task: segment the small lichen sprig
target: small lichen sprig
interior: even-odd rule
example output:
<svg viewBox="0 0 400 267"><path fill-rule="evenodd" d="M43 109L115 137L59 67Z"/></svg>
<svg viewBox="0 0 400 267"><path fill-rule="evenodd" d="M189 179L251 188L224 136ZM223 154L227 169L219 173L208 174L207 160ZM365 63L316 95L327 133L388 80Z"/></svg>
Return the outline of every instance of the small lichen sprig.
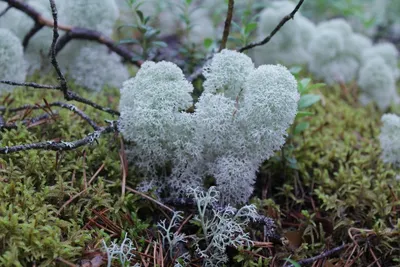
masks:
<svg viewBox="0 0 400 267"><path fill-rule="evenodd" d="M381 128L381 133L379 136L380 141L382 150L382 158L384 162L394 164L392 165L400 169L400 144L399 140L400 132L400 117L394 114L384 114L381 119L383 124Z"/></svg>
<svg viewBox="0 0 400 267"><path fill-rule="evenodd" d="M113 260L118 259L122 267L123 266L128 266L126 265L130 263L131 260L135 258L135 254L132 253L132 251L136 250L131 239L127 237L126 233L125 236L123 240L120 245L113 241L112 241L110 245L108 246L104 240L102 240L103 244L103 247L107 255L107 267L111 267L112 265ZM136 263L133 267L140 267L140 263Z"/></svg>
<svg viewBox="0 0 400 267"><path fill-rule="evenodd" d="M164 249L168 250L169 252L170 259L173 259L175 262L175 266L181 266L181 262L187 263L190 258L189 252L180 251L179 244L183 243L187 243L187 236L183 233L179 233L172 230L178 227L181 222L183 218L182 212L174 212L169 224L165 219L159 222L157 225L159 229L159 232L162 238L162 242Z"/></svg>
<svg viewBox="0 0 400 267"><path fill-rule="evenodd" d="M200 227L201 232L195 240L196 252L200 257L204 259L203 266L220 266L228 261L225 251L228 246L238 247L241 246L250 246L252 243L248 233L244 231L250 221L256 221L259 217L255 205L248 205L244 206L238 210L230 206L223 208L218 208L220 194L215 187L211 187L205 192L198 188L190 190L189 195L194 198L196 205L197 213L191 221ZM205 246L200 245L204 242Z"/></svg>

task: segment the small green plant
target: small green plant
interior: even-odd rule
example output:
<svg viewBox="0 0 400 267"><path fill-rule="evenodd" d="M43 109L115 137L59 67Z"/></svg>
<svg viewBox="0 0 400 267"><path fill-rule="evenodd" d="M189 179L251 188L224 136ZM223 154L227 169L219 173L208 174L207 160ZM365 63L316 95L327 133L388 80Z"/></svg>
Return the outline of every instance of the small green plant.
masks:
<svg viewBox="0 0 400 267"><path fill-rule="evenodd" d="M151 16L145 16L143 12L140 10L140 6L144 3L140 0L126 0L131 9L135 22L131 24L126 24L120 25L116 30L121 33L122 29L130 29L130 36L135 36L136 32L139 35L135 38L131 37L119 40L119 44L139 45L141 52L131 59L135 61L145 60L149 58L149 56L153 49L167 46L166 42L159 41L157 40L161 30L156 29L149 24Z"/></svg>

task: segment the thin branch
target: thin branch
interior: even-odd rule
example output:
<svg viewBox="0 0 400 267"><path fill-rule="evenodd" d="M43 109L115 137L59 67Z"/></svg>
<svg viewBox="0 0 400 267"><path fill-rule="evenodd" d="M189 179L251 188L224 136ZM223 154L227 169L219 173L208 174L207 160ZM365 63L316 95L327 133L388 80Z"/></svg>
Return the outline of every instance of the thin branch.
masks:
<svg viewBox="0 0 400 267"><path fill-rule="evenodd" d="M158 205L164 209L170 211L168 212L174 213L175 211L171 208L159 201L149 196L142 192L141 192L129 187L130 186L126 186L125 189L130 192L138 195L152 202L153 202ZM115 182L113 181L108 180L104 179L104 181L108 182L110 184L115 184Z"/></svg>
<svg viewBox="0 0 400 267"><path fill-rule="evenodd" d="M23 45L24 50L26 49L28 45L31 38L39 31L45 26L39 23L35 23L33 27L31 29L25 36L22 43Z"/></svg>
<svg viewBox="0 0 400 267"><path fill-rule="evenodd" d="M61 25L57 23L57 29L63 30L69 33L64 42L63 46L71 40L74 39L83 39L87 40L96 41L101 44L106 45L108 48L122 57L127 61L132 63L137 66L140 67L142 63L141 61L135 61L131 59L136 55L124 47L117 44L111 39L96 31L90 29L74 27L73 26ZM45 18L36 10L32 7L26 3L19 0L0 0L0 1L7 2L9 6L17 9L21 11L33 19L35 23L43 26L50 27L54 28L54 21ZM30 40L37 31L28 38L28 42ZM60 50L56 49L56 53Z"/></svg>
<svg viewBox="0 0 400 267"><path fill-rule="evenodd" d="M344 244L340 246L324 252L317 256L302 260L301 260L297 262L301 265L305 265L310 264L320 259L326 258L327 257L331 255L348 247L350 245L346 244ZM294 267L294 265L289 265L289 267Z"/></svg>
<svg viewBox="0 0 400 267"><path fill-rule="evenodd" d="M238 51L241 52L251 49L258 46L261 46L269 42L273 36L277 33L286 22L294 18L294 16L300 8L304 1L305 0L300 0L293 11L289 14L284 17L275 28L265 39L260 42L252 43L239 49Z"/></svg>
<svg viewBox="0 0 400 267"><path fill-rule="evenodd" d="M136 55L131 51L123 46L118 45L110 38L104 35L100 32L83 28L77 27L73 27L62 36L60 38L57 43L56 50L56 54L62 50L70 41L74 39L81 40L86 40L95 41L101 44L106 45L109 49L117 54L129 62L133 62L136 66L140 67L143 62L139 60L140 61L132 61L132 58Z"/></svg>
<svg viewBox="0 0 400 267"><path fill-rule="evenodd" d="M223 35L219 49L219 51L223 50L226 46L226 45L228 38L233 15L234 7L234 0L229 0L227 14L224 27Z"/></svg>
<svg viewBox="0 0 400 267"><path fill-rule="evenodd" d="M62 88L58 85L49 85L39 84L32 82L17 82L5 80L0 80L0 83L17 86L23 86L35 88L40 89L60 89Z"/></svg>
<svg viewBox="0 0 400 267"><path fill-rule="evenodd" d="M12 146L8 147L0 147L0 154L6 154L13 153L21 151L34 150L43 150L62 151L66 151L71 150L90 144L94 142L103 134L117 131L116 126L113 122L111 125L100 129L96 131L89 134L83 138L75 141L69 142L62 141L58 142L52 141L47 141L29 144L25 144Z"/></svg>
<svg viewBox="0 0 400 267"><path fill-rule="evenodd" d="M63 93L65 98L68 99L68 88L66 80L63 74L62 73L57 61L55 49L58 37L59 37L58 28L58 18L57 9L54 0L49 0L52 12L53 22L53 37L51 46L50 50L51 62L58 76L61 89Z"/></svg>
<svg viewBox="0 0 400 267"><path fill-rule="evenodd" d="M10 112L17 112L23 110L28 110L26 109L34 110L43 109L47 107L55 107L53 106L59 107L70 110L79 116L84 120L91 125L94 130L100 130L100 127L88 116L82 111L74 105L60 102L51 102L53 103L48 103L40 105L25 105L20 107L14 108L10 108L8 109L4 107L0 107L0 112L3 112L7 110Z"/></svg>
<svg viewBox="0 0 400 267"><path fill-rule="evenodd" d="M64 94L64 98L69 101L74 100L91 106L95 108L113 115L121 115L118 111L113 110L109 108L103 107L90 100L86 99L71 91L68 88L67 82L60 68L56 58L56 52L57 42L59 35L58 31L57 10L54 0L49 0L52 12L53 20L53 37L51 46L50 50L51 62L57 74L60 86L42 85L34 83L21 83L9 81L0 81L0 83L4 83L12 85L23 86L29 86L35 88L51 89L55 89L59 90ZM33 18L37 18L40 14L24 3L20 3L19 1L16 1L15 7L23 7L31 13ZM6 1L11 5L10 1L12 2L16 0L1 0ZM36 21L36 25L41 25L40 20ZM91 123L91 126L94 127L94 124ZM24 11L24 8L19 10ZM97 31L96 34L100 34Z"/></svg>
<svg viewBox="0 0 400 267"><path fill-rule="evenodd" d="M6 14L11 8L11 6L7 6L4 10L0 12L0 17Z"/></svg>
<svg viewBox="0 0 400 267"><path fill-rule="evenodd" d="M117 111L110 108L104 107L101 106L94 102L84 98L75 93L71 91L68 91L67 94L67 100L73 100L92 106L92 107L97 109L108 113L112 115L115 115L120 116L120 112Z"/></svg>
<svg viewBox="0 0 400 267"><path fill-rule="evenodd" d="M29 126L33 124L37 123L41 121L50 119L52 116L48 114L44 114L37 117L20 121L21 124ZM2 123L0 121L0 130L5 129L9 129L7 130L13 129L17 129L17 123L12 123L8 124Z"/></svg>

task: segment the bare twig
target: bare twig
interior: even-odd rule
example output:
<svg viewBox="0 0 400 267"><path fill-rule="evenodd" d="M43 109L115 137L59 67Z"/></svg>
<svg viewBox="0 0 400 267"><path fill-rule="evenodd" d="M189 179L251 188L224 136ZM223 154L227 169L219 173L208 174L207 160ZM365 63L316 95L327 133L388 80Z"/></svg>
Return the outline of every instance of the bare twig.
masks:
<svg viewBox="0 0 400 267"><path fill-rule="evenodd" d="M8 147L0 147L0 154L6 154L29 150L45 150L62 151L66 151L75 149L86 145L91 144L94 142L103 134L117 131L115 123L114 123L109 126L100 129L89 134L83 138L75 141L69 142L62 141L58 142L54 141L47 141L29 144L25 144L12 146Z"/></svg>
<svg viewBox="0 0 400 267"><path fill-rule="evenodd" d="M101 33L90 29L73 27L74 26L60 25L57 22L57 29L65 31L68 35L65 40L63 39L60 45L65 46L66 43L73 39L83 39L93 41L106 45L108 48L116 53L127 61L132 63L137 66L140 67L142 63L141 61L134 61L132 58L136 55L124 47L118 45L111 39L105 36ZM35 21L35 24L54 28L54 21L45 18L36 10L28 4L19 0L0 0L9 4L8 8L12 7L17 9L25 13ZM27 44L30 40L37 31L33 32L32 28L29 38L28 36L25 37ZM58 53L60 49L55 49L56 53Z"/></svg>
<svg viewBox="0 0 400 267"><path fill-rule="evenodd" d="M263 40L261 42L251 43L248 45L243 47L238 50L239 52L243 52L247 50L251 49L258 46L261 46L269 42L273 36L277 33L286 22L294 18L294 16L300 8L304 1L305 0L300 0L293 11L289 14L284 17L283 18L270 34Z"/></svg>
<svg viewBox="0 0 400 267"><path fill-rule="evenodd" d="M20 121L21 124L29 126L33 124L35 124L41 121L47 120L51 118L52 118L52 116L48 114L44 114L37 117ZM17 124L15 123L11 123L7 124L3 123L3 125L0 121L0 130L5 129L17 129Z"/></svg>
<svg viewBox="0 0 400 267"><path fill-rule="evenodd" d="M34 88L53 89L60 90L64 94L64 98L69 101L74 100L91 106L102 111L109 113L113 115L121 115L118 111L103 107L90 100L86 99L71 91L68 88L67 82L58 64L56 57L56 51L57 41L59 36L58 31L59 25L58 27L57 14L57 9L54 0L49 0L52 11L53 20L52 24L53 28L53 37L50 52L51 62L57 74L59 82L59 86L43 85L38 84L34 83L21 83L9 81L0 81L2 83L20 86L29 86ZM17 0L1 0L8 2L10 6L15 7L22 11L26 11L28 15L35 19L36 25L46 25L41 23L41 15L36 11L26 4L21 2ZM92 128L95 124L91 124Z"/></svg>
<svg viewBox="0 0 400 267"><path fill-rule="evenodd" d="M39 31L45 26L41 24L36 22L29 32L26 34L23 40L22 44L24 48L24 50L26 49L28 45L31 38Z"/></svg>
<svg viewBox="0 0 400 267"><path fill-rule="evenodd" d="M101 106L94 102L84 98L75 93L71 91L67 91L67 98L66 98L68 101L73 100L86 104L92 107L97 109L108 113L112 115L116 115L119 116L120 114L121 113L117 111L110 108L104 107Z"/></svg>
<svg viewBox="0 0 400 267"><path fill-rule="evenodd" d="M59 37L58 28L58 18L57 9L54 0L49 0L52 12L53 22L53 37L51 46L50 50L51 62L58 76L60 85L60 89L63 93L65 98L68 99L68 88L66 80L63 74L62 73L57 61L55 49L58 37Z"/></svg>
<svg viewBox="0 0 400 267"><path fill-rule="evenodd" d="M346 248L350 245L347 244L344 244L340 246L324 252L317 256L302 260L301 260L297 262L301 265L305 265L310 264L320 259L322 259L328 257L333 254ZM289 265L289 267L294 267L294 265Z"/></svg>
<svg viewBox="0 0 400 267"><path fill-rule="evenodd" d="M53 27L53 38L50 51L51 63L56 71L60 83L58 86L52 85L45 85L34 83L22 83L5 80L1 80L0 83L19 86L26 86L34 88L45 89L52 89L59 90L64 93L64 98L68 101L74 100L91 106L97 109L108 113L114 115L120 115L119 112L109 108L103 107L94 102L84 98L73 92L68 89L67 82L58 64L56 57L56 49L57 41L59 36L58 32L57 11L56 7L53 0L49 0L50 2L54 22L52 23ZM24 3L22 3L16 0L1 0L4 1L14 1L17 3L15 7L23 7L31 13L33 17L40 16L36 11L32 9ZM41 25L39 20L35 22ZM23 11L25 9L19 9Z"/></svg>
<svg viewBox="0 0 400 267"><path fill-rule="evenodd" d="M62 36L60 38L57 43L56 50L55 49L56 54L60 52L70 41L75 39L80 40L84 40L95 41L101 44L106 45L109 49L117 54L129 62L133 63L137 66L140 67L143 62L139 60L140 61L132 61L132 58L136 55L125 47L117 44L110 38L97 31L92 30L84 28L77 27L73 27Z"/></svg>
<svg viewBox="0 0 400 267"><path fill-rule="evenodd" d="M219 49L219 51L223 50L226 46L226 45L228 38L233 15L234 7L234 0L229 0L227 14L224 27L223 35Z"/></svg>
<svg viewBox="0 0 400 267"><path fill-rule="evenodd" d="M62 88L58 85L49 85L39 84L32 82L17 82L5 80L0 80L0 83L5 84L17 86L23 86L35 88L40 89L60 89Z"/></svg>
<svg viewBox="0 0 400 267"><path fill-rule="evenodd" d="M94 130L100 130L100 128L91 118L78 108L74 105L61 102L51 102L53 103L48 103L40 105L26 105L19 107L6 109L5 107L0 107L0 112L5 112L3 111L8 110L10 112L17 112L23 110L31 109L32 110L43 109L47 107L60 107L64 109L67 109L73 112L79 116L91 125Z"/></svg>
<svg viewBox="0 0 400 267"><path fill-rule="evenodd" d="M161 202L149 196L142 192L136 190L127 186L125 186L125 189L130 192L138 195L146 199L147 199L172 213L176 212L171 208L167 206ZM105 179L103 180L111 184L115 184L115 182L113 181L107 180Z"/></svg>
<svg viewBox="0 0 400 267"><path fill-rule="evenodd" d="M0 12L0 17L4 15L9 11L11 7L9 6L7 6L4 10Z"/></svg>

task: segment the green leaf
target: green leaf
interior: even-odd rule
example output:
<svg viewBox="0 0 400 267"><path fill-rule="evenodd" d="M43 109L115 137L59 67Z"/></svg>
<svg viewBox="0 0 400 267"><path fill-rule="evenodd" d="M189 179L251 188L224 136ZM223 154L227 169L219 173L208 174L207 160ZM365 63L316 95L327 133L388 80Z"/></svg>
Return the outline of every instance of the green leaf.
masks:
<svg viewBox="0 0 400 267"><path fill-rule="evenodd" d="M301 110L306 108L314 104L320 100L322 98L318 95L312 94L308 94L301 96L301 97L298 103L298 109Z"/></svg>
<svg viewBox="0 0 400 267"><path fill-rule="evenodd" d="M283 259L287 261L285 262L289 262L295 267L301 267L301 265L297 262L293 260L288 258L285 258Z"/></svg>
<svg viewBox="0 0 400 267"><path fill-rule="evenodd" d="M150 39L154 37L159 33L158 30L152 28L148 28L147 32L144 34L144 38L146 39Z"/></svg>
<svg viewBox="0 0 400 267"><path fill-rule="evenodd" d="M144 22L144 16L142 11L138 10L136 10L136 14L137 14L139 18L142 23Z"/></svg>
<svg viewBox="0 0 400 267"><path fill-rule="evenodd" d="M151 44L155 47L159 47L163 48L168 47L167 43L166 43L162 41L153 41Z"/></svg>
<svg viewBox="0 0 400 267"><path fill-rule="evenodd" d="M138 40L134 39L123 39L119 41L118 44L140 44Z"/></svg>
<svg viewBox="0 0 400 267"><path fill-rule="evenodd" d="M246 25L244 30L245 34L249 34L250 33L254 30L256 29L257 25L257 23L250 23Z"/></svg>
<svg viewBox="0 0 400 267"><path fill-rule="evenodd" d="M209 49L213 43L213 40L211 38L208 38L204 39L204 47L207 49Z"/></svg>
<svg viewBox="0 0 400 267"><path fill-rule="evenodd" d="M297 125L296 126L293 133L296 135L299 134L308 128L309 128L310 125L309 122L302 122Z"/></svg>
<svg viewBox="0 0 400 267"><path fill-rule="evenodd" d="M127 28L125 27L131 28L135 28L135 29L139 26L136 24L123 24L125 25L121 25L116 29L119 31L123 28Z"/></svg>
<svg viewBox="0 0 400 267"><path fill-rule="evenodd" d="M307 89L307 85L308 86L311 80L310 78L305 78L301 80L300 80L299 84L298 82L299 91L302 95Z"/></svg>
<svg viewBox="0 0 400 267"><path fill-rule="evenodd" d="M299 66L295 66L289 69L289 71L293 74L298 74L302 69L303 68Z"/></svg>
<svg viewBox="0 0 400 267"><path fill-rule="evenodd" d="M296 118L299 118L309 116L315 115L315 113L307 111L298 111L297 116L296 114Z"/></svg>
<svg viewBox="0 0 400 267"><path fill-rule="evenodd" d="M305 93L311 91L315 89L320 88L326 85L323 83L316 83L311 85L305 90L304 94Z"/></svg>

